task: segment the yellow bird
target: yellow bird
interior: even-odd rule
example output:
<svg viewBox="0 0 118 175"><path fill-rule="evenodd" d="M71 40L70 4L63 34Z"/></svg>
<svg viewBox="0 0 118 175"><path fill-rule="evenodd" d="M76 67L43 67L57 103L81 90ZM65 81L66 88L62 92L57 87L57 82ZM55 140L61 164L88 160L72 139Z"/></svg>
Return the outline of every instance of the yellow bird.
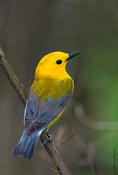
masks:
<svg viewBox="0 0 118 175"><path fill-rule="evenodd" d="M69 60L73 57L81 53L81 51L78 51L74 53L66 53L58 51L57 52L53 52L48 54L45 56L40 60L35 72L35 78L30 91L29 96L26 103L24 114L24 130L22 136L20 140L14 149L13 152L14 155L22 155L26 158L29 159L33 156L34 150L35 147L43 131L47 132L49 128L60 118L71 98L74 90L74 82L70 76L66 71L66 65ZM44 144L46 144L50 139L50 138L47 133L47 138Z"/></svg>

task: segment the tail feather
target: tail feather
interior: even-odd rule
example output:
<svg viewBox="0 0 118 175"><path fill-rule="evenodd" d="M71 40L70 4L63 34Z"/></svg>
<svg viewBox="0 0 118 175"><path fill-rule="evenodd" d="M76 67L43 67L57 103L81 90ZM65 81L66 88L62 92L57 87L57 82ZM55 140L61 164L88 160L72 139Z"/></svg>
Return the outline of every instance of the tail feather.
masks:
<svg viewBox="0 0 118 175"><path fill-rule="evenodd" d="M42 132L43 131L36 131L30 135L27 135L25 131L24 131L20 140L16 146L15 147L13 151L13 154L17 156L18 155L22 155L26 158L29 159L33 156L34 150L39 139Z"/></svg>
<svg viewBox="0 0 118 175"><path fill-rule="evenodd" d="M25 158L26 157L31 158L32 157L34 152L35 144L31 143L27 151L23 154Z"/></svg>

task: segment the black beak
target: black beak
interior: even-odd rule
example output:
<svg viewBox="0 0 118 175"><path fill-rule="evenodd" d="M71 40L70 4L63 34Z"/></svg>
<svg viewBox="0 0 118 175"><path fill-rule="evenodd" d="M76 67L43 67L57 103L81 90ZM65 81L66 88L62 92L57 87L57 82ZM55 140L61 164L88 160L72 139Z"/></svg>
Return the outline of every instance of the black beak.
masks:
<svg viewBox="0 0 118 175"><path fill-rule="evenodd" d="M78 51L73 53L69 53L68 52L69 56L66 60L67 61L71 59L73 57L84 52L81 51Z"/></svg>

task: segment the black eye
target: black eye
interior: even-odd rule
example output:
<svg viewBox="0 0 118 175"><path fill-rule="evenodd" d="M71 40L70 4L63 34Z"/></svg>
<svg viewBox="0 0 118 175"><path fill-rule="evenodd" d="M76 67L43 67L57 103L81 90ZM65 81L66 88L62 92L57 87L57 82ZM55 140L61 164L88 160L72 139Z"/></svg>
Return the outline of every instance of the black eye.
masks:
<svg viewBox="0 0 118 175"><path fill-rule="evenodd" d="M57 60L56 62L57 64L61 64L62 62L62 60Z"/></svg>

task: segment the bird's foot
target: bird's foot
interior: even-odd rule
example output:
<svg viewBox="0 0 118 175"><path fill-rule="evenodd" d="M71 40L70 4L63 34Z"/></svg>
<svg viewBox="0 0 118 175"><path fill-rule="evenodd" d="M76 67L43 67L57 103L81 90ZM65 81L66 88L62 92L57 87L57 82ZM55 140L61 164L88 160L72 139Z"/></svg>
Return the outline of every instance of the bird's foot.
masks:
<svg viewBox="0 0 118 175"><path fill-rule="evenodd" d="M44 146L45 145L48 143L52 142L52 138L51 135L47 134L47 137L41 145L43 148Z"/></svg>

